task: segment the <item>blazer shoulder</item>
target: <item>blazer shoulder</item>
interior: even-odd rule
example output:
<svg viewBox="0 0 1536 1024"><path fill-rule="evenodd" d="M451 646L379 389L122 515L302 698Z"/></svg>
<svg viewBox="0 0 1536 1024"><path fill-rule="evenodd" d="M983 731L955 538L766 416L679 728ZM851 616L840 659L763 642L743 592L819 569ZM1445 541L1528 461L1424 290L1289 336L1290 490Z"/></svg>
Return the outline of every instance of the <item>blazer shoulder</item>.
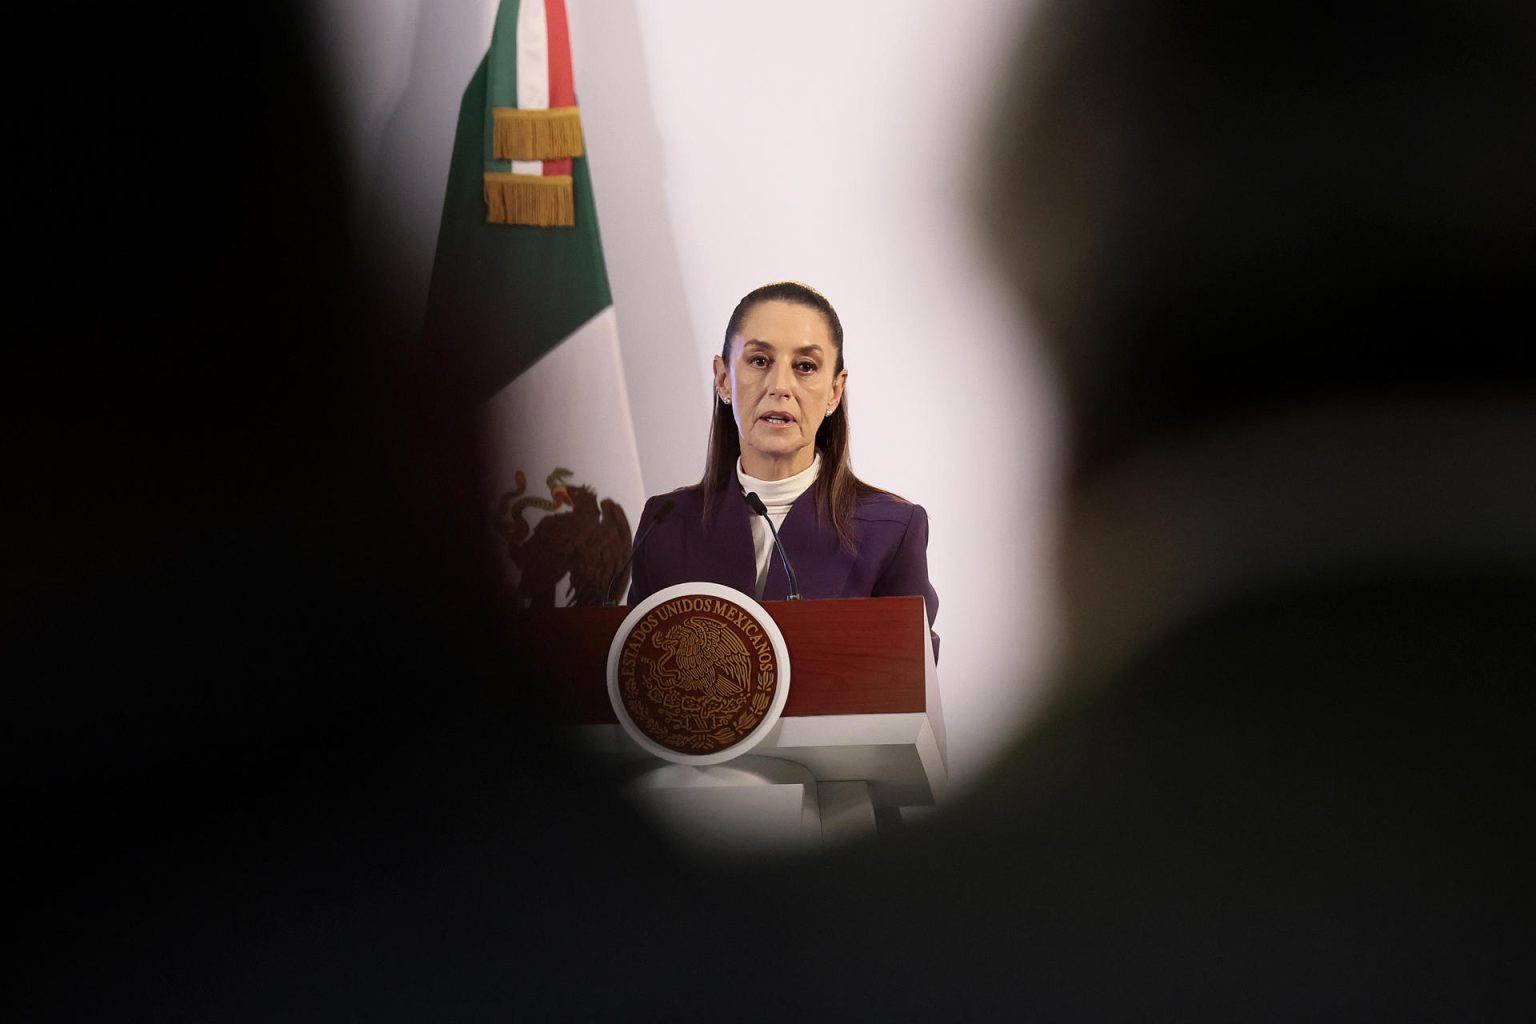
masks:
<svg viewBox="0 0 1536 1024"><path fill-rule="evenodd" d="M702 489L696 484L677 488L669 492L653 495L647 498L645 505L647 511L657 508L664 502L671 501L675 511L684 514L694 513L703 508L704 501Z"/></svg>
<svg viewBox="0 0 1536 1024"><path fill-rule="evenodd" d="M862 496L854 510L854 518L861 521L910 523L915 519L926 518L926 512L922 507L898 495L888 492L873 492Z"/></svg>

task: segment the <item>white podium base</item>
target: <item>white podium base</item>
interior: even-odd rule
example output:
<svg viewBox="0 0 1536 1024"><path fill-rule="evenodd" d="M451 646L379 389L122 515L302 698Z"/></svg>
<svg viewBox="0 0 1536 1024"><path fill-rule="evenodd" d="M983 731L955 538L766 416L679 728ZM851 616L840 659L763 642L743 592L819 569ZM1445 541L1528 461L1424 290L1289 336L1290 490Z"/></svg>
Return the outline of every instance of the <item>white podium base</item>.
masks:
<svg viewBox="0 0 1536 1024"><path fill-rule="evenodd" d="M811 853L835 844L874 836L877 822L867 783L860 781L848 782L818 781L808 767L778 758L747 755L721 765L695 767L648 760L634 763L625 791L679 845L699 853L757 858Z"/></svg>

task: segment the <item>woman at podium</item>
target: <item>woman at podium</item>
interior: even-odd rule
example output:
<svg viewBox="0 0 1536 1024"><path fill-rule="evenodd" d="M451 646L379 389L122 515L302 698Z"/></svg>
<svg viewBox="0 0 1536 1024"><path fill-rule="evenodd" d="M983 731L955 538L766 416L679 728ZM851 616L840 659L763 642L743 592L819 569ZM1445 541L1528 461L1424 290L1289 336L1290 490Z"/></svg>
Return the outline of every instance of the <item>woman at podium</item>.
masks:
<svg viewBox="0 0 1536 1024"><path fill-rule="evenodd" d="M705 472L700 483L648 499L638 524L629 601L632 605L668 585L698 581L721 583L763 600L916 595L924 598L931 627L939 603L927 573L928 518L922 507L856 478L851 468L842 326L834 309L822 293L794 281L760 286L740 300L727 325L722 351L713 361L715 395Z"/></svg>

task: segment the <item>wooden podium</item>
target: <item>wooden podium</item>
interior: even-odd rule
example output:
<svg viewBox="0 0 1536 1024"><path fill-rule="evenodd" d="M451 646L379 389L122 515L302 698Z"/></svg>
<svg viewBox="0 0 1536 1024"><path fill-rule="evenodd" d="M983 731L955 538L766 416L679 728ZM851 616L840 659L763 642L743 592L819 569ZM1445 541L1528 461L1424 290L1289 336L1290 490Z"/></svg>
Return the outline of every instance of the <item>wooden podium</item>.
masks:
<svg viewBox="0 0 1536 1024"><path fill-rule="evenodd" d="M568 725L599 766L652 811L681 841L714 851L769 852L810 849L900 826L939 804L947 782L945 740L934 657L922 598L909 597L761 602L784 636L791 665L790 691L779 722L750 753L719 765L696 767L663 761L637 745L620 725L609 700L606 671L610 643L630 610L625 606L514 611L512 629L525 684L535 689L554 717Z"/></svg>

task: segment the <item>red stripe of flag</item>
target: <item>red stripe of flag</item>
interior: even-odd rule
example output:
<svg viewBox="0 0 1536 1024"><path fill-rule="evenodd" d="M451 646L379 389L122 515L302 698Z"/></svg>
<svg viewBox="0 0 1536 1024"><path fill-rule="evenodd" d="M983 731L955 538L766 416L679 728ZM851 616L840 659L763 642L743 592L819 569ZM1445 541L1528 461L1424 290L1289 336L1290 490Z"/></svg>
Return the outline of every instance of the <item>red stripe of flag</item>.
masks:
<svg viewBox="0 0 1536 1024"><path fill-rule="evenodd" d="M564 0L545 0L546 29L548 45L547 59L549 78L549 108L556 108L576 105L567 18ZM544 161L543 174L548 175L568 175L572 174L571 159Z"/></svg>

